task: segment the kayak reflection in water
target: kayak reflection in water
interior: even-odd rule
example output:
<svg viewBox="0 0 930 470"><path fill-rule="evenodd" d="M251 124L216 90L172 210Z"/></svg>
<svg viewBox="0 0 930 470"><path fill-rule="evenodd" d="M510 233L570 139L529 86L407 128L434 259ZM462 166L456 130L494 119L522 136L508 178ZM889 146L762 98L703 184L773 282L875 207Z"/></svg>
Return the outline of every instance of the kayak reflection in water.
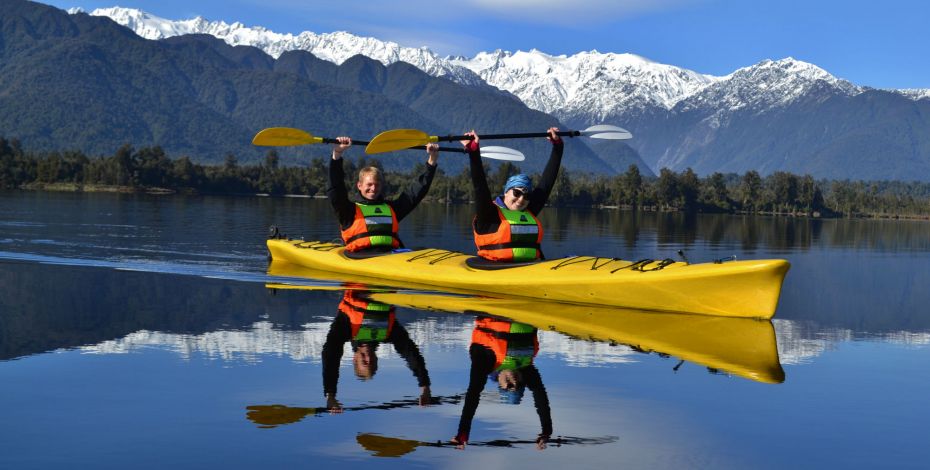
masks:
<svg viewBox="0 0 930 470"><path fill-rule="evenodd" d="M465 133L475 137L470 141L461 141L469 155L471 176L475 194L476 215L473 222L473 229L478 256L491 261L516 262L528 262L544 258L541 249L543 230L537 217L546 204L559 172L564 147L563 142L557 134L558 128L548 128L549 140L554 146L538 185L534 188L529 177L524 174L512 175L504 184L501 195L494 197L490 191L480 155L479 136L473 131Z"/></svg>
<svg viewBox="0 0 930 470"><path fill-rule="evenodd" d="M519 404L527 387L532 393L535 407L540 420L541 430L536 440L537 448L544 449L552 434L552 423L548 397L539 372L533 362L538 350L537 329L529 325L508 320L479 315L473 332L470 350L471 366L469 384L466 394L457 434L451 441L460 448L464 448L468 441L472 422L478 406L480 395L487 381L496 381L501 401L508 404Z"/></svg>
<svg viewBox="0 0 930 470"><path fill-rule="evenodd" d="M438 144L427 144L428 159L425 170L409 188L393 200L386 201L383 194L384 182L380 169L371 166L360 169L356 186L362 200L356 204L350 201L345 182L342 155L351 145L351 139L347 137L338 137L339 144L334 144L329 170L329 185L326 192L336 214L340 228L342 239L346 246L346 252L376 251L376 253L404 247L398 235L398 223L415 208L428 192L436 172L438 161Z"/></svg>
<svg viewBox="0 0 930 470"><path fill-rule="evenodd" d="M354 290L347 290L339 306L339 312L330 327L322 352L322 364L324 392L327 402L326 406L331 412L340 413L343 409L336 397L340 363L345 343L351 342L355 375L362 380L368 380L375 376L378 366L377 350L381 343L391 343L398 354L403 357L415 377L420 388L419 405L424 406L429 405L431 400L430 381L424 359L417 346L413 343L404 327L396 320L394 306L366 299Z"/></svg>

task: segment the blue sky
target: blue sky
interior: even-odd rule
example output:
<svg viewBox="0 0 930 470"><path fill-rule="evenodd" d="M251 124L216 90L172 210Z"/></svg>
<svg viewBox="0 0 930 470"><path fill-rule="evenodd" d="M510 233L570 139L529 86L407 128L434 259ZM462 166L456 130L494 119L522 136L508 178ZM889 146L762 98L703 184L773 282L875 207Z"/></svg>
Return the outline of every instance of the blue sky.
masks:
<svg viewBox="0 0 930 470"><path fill-rule="evenodd" d="M102 7L118 6L137 8L168 19L185 19L199 15L211 20L238 21L250 26L262 26L283 33L347 31L415 47L426 46L441 54L472 55L480 51L537 49L550 54L570 54L589 50L637 54L657 62L680 66L705 74L723 75L766 59L792 57L818 65L834 75L860 85L882 88L930 88L930 2L915 0L888 0L877 2L858 0L571 0L461 0L453 3L433 0L397 0L389 2L362 0L319 1L305 0L56 0L42 2L62 8L79 6L87 10Z"/></svg>

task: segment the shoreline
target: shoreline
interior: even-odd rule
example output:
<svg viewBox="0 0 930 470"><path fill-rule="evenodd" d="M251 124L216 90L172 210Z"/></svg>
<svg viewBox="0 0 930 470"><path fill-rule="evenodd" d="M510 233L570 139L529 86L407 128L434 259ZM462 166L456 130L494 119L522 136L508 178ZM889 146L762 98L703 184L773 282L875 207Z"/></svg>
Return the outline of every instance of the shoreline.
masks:
<svg viewBox="0 0 930 470"><path fill-rule="evenodd" d="M170 195L201 195L247 197L271 197L317 199L327 199L325 195L284 194L280 195L272 195L268 193L204 193L189 188L177 189L154 187L141 187L86 184L76 183L31 183L11 190L59 192L116 193L125 194ZM759 211L761 212L733 211L731 212L712 212L721 214L782 217L813 219L846 219L893 220L930 221L930 213L914 215L888 214L855 214L851 216L825 216L818 213L812 214L792 212ZM567 208L578 207L627 211L654 212L686 212L680 209L660 209L654 206L646 206L635 209L630 205L608 205L574 206L549 206ZM432 199L428 197L423 202L451 204L440 199ZM701 211L695 211L695 213L712 213Z"/></svg>

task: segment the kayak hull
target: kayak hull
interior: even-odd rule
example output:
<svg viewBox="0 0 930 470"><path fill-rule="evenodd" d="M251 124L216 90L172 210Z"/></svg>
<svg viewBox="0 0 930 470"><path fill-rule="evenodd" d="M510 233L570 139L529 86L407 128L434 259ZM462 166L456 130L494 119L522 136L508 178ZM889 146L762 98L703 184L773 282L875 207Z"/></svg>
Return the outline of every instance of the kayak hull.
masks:
<svg viewBox="0 0 930 470"><path fill-rule="evenodd" d="M532 265L493 270L474 269L465 262L469 255L441 249L423 249L362 259L347 258L341 245L325 242L278 239L268 239L267 244L273 262L284 262L334 275L324 278L400 287L417 286L454 292L479 293L572 303L747 318L770 319L775 313L784 277L790 266L787 261L778 259L692 264L668 260L639 263L611 258L573 257L543 261Z"/></svg>

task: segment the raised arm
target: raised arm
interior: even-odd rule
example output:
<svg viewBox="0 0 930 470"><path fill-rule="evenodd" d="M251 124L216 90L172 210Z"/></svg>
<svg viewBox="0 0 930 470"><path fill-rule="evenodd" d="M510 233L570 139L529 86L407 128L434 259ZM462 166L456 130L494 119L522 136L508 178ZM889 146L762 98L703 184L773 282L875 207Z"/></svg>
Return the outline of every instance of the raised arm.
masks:
<svg viewBox="0 0 930 470"><path fill-rule="evenodd" d="M429 143L427 147L428 158L425 170L407 188L392 204L392 205L399 221L408 215L422 200L428 193L436 173L438 162L438 145L434 143Z"/></svg>
<svg viewBox="0 0 930 470"><path fill-rule="evenodd" d="M479 233L490 233L495 231L500 224L500 220L492 203L493 197L488 186L487 179L480 154L479 136L472 130L464 135L474 135L474 140L462 142L469 156L470 166L470 171L474 192L476 218L474 222L475 230Z"/></svg>
<svg viewBox="0 0 930 470"><path fill-rule="evenodd" d="M548 441L552 434L553 430L550 407L547 393L538 370L535 365L531 365L521 370L527 387L532 393L536 410L540 420L541 430L537 440L537 444L544 447Z"/></svg>
<svg viewBox="0 0 930 470"><path fill-rule="evenodd" d="M544 207L555 184L560 169L564 148L564 144L561 138L557 134L558 128L552 127L548 129L549 135L548 139L552 144L552 148L549 159L539 182L530 195L530 202L527 209L536 216Z"/></svg>
<svg viewBox="0 0 930 470"><path fill-rule="evenodd" d="M340 312L333 321L328 332L322 351L322 368L324 395L327 399L328 407L332 404L337 404L335 397L336 397L340 362L343 355L344 345L351 337L351 326L348 316Z"/></svg>
<svg viewBox="0 0 930 470"><path fill-rule="evenodd" d="M336 139L340 142L333 145L333 152L329 167L329 186L326 190L327 195L333 208L340 226L340 228L344 229L350 226L354 220L355 214L355 205L349 200L348 193L345 182L345 172L344 172L342 155L351 145L351 139L347 137L340 137Z"/></svg>
<svg viewBox="0 0 930 470"><path fill-rule="evenodd" d="M456 444L464 446L469 438L472 421L476 412L481 394L487 382L487 376L493 371L495 359L494 352L481 344L473 343L470 347L469 352L471 360L469 383L456 436L451 441Z"/></svg>
<svg viewBox="0 0 930 470"><path fill-rule="evenodd" d="M411 339L407 331L399 322L395 321L388 339L393 345L395 350L405 361L408 367L416 378L418 386L421 387L421 393L425 387L428 394L428 389L431 384L424 358L416 344Z"/></svg>

